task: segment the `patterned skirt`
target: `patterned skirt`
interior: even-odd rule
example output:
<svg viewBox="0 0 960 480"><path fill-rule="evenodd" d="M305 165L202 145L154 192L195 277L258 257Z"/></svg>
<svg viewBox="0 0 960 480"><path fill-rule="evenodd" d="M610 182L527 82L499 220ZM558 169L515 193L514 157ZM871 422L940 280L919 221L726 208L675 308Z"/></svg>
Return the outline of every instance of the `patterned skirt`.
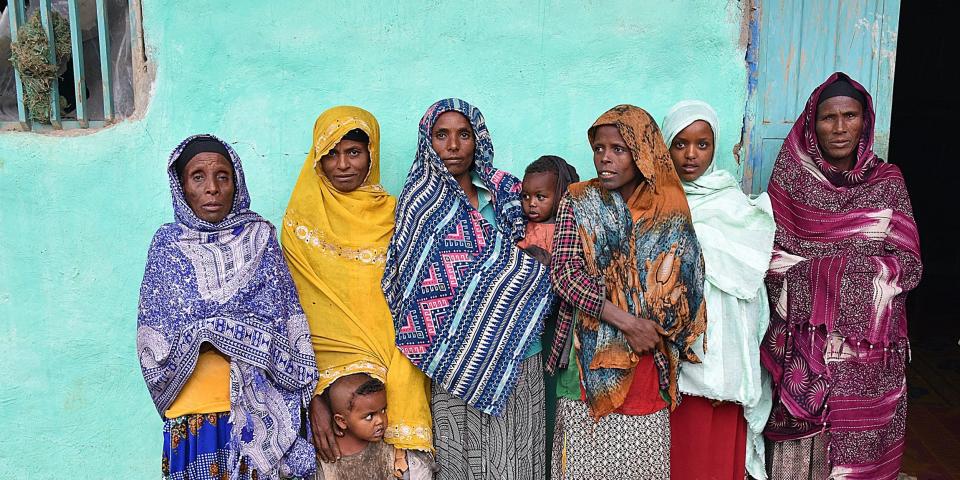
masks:
<svg viewBox="0 0 960 480"><path fill-rule="evenodd" d="M826 437L822 434L818 434L804 439L781 441L768 441L767 449L769 476L770 480L823 480L828 478L830 474L830 467L827 457Z"/></svg>
<svg viewBox="0 0 960 480"><path fill-rule="evenodd" d="M162 463L163 480L225 480L230 478L229 465L230 452L229 447L232 425L229 421L230 412L220 412L205 414L190 414L166 420L163 431L164 441ZM256 473L247 468L246 464L241 460L240 469L240 480L256 479Z"/></svg>
<svg viewBox="0 0 960 480"><path fill-rule="evenodd" d="M670 479L670 433L669 412L667 408L651 414L634 416L611 413L596 421L590 416L588 406L580 401L562 398L558 402L552 458L552 480L656 479Z"/></svg>
<svg viewBox="0 0 960 480"><path fill-rule="evenodd" d="M544 383L541 356L537 354L523 361L518 383L501 417L491 416L471 407L457 397L450 394L434 383L432 387L431 407L433 416L434 438L437 453L436 459L439 469L436 480L543 480L546 476L545 458Z"/></svg>

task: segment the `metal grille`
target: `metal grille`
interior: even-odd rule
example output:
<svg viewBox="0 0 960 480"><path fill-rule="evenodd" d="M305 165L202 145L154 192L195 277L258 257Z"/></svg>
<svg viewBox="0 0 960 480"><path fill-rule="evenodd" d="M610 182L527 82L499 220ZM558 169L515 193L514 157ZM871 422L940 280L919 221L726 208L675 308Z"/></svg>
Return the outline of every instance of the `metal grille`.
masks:
<svg viewBox="0 0 960 480"><path fill-rule="evenodd" d="M107 126L130 112L118 111L116 104L118 74L113 71L118 62L133 63L133 44L140 41L139 6L135 0L118 1L100 0L57 0L61 13L65 2L70 32L71 54L68 67L52 83L50 95L50 125L31 120L24 99L24 88L20 73L14 68L10 68L15 86L17 105L17 118L0 122L5 129L34 130L86 129ZM50 64L57 64L56 52L53 35L54 26L52 0L29 0L25 6L25 0L9 0L5 14L10 27L11 42L17 41L19 33L27 20L27 11L39 11L42 27L46 35ZM129 36L122 37L131 44L121 49L111 49L111 33L116 38L118 32L110 32L110 14L122 15L126 9ZM88 71L84 56L84 33L90 38L95 27L97 46L86 45L87 52L99 53L99 80L88 81L90 76L96 77L97 68ZM74 98L67 115L62 114L61 89L58 80L68 76L72 73L72 91ZM124 78L124 83L128 83L125 95L133 95L132 78ZM95 97L98 101L92 103L88 97ZM116 8L117 12L110 12L109 8ZM95 26L93 11L95 7ZM120 23L115 21L114 28Z"/></svg>

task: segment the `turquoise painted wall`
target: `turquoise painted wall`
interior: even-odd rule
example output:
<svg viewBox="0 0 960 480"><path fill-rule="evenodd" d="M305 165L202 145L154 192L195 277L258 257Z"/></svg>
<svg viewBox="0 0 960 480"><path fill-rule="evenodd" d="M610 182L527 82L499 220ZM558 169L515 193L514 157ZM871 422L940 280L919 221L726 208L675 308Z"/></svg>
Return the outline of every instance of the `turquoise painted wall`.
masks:
<svg viewBox="0 0 960 480"><path fill-rule="evenodd" d="M189 133L212 132L233 143L243 159L255 210L278 223L310 142L313 121L323 109L338 104L357 104L373 112L381 122L384 184L397 194L415 150L418 119L433 100L457 95L479 106L486 116L496 148L496 165L518 174L540 154L558 154L572 161L586 178L593 175L585 131L598 115L617 103L629 102L647 108L659 120L674 101L694 96L713 103L721 115L720 165L736 171L730 150L739 139L746 94L740 3L734 0L535 2L489 1L321 2L244 0L227 2L145 2L143 13L147 47L158 72L145 117L88 135L66 137L0 131L0 478L157 478L162 427L144 386L134 349L136 309L146 251L156 227L172 218L164 165L169 151Z"/></svg>

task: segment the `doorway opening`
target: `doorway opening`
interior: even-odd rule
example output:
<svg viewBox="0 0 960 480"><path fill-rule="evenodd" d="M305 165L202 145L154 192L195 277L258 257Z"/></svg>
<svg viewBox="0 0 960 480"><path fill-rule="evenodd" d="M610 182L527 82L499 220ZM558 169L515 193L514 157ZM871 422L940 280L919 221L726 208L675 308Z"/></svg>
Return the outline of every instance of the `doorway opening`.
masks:
<svg viewBox="0 0 960 480"><path fill-rule="evenodd" d="M905 177L919 231L924 272L920 285L908 296L907 305L912 357L907 376L909 392L907 422L907 443L902 471L925 480L960 478L960 343L960 309L952 301L960 296L960 252L950 234L959 228L953 220L953 195L960 187L951 181L955 159L952 152L956 139L951 129L960 106L960 72L955 65L957 44L953 30L956 9L948 2L901 2L892 111L889 161L899 166Z"/></svg>

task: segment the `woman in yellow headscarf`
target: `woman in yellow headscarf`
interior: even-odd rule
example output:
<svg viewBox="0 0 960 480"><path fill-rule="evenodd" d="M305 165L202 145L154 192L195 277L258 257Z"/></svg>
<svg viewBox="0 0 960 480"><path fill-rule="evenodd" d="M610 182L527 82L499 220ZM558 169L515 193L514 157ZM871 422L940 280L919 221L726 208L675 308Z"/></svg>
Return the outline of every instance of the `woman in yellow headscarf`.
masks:
<svg viewBox="0 0 960 480"><path fill-rule="evenodd" d="M400 450L433 451L428 378L396 348L393 321L380 286L388 244L394 229L395 200L379 183L379 124L370 113L357 107L339 106L323 112L315 122L312 145L293 191L283 221L281 236L282 247L309 323L319 374L319 379L310 412L316 446L322 459L332 461L340 456L331 433L331 414L321 395L338 377L357 373L365 373L385 383L387 396L388 425L383 440Z"/></svg>

